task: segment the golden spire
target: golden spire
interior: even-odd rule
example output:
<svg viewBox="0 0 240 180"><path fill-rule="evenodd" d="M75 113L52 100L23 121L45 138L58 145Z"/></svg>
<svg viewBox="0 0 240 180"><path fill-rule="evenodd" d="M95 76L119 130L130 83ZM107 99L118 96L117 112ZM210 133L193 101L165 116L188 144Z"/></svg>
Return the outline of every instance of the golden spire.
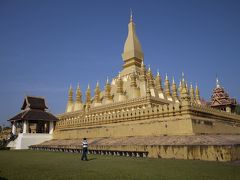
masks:
<svg viewBox="0 0 240 180"><path fill-rule="evenodd" d="M199 104L201 104L200 96L200 92L198 87L196 83L195 93L196 91L196 102Z"/></svg>
<svg viewBox="0 0 240 180"><path fill-rule="evenodd" d="M154 88L154 80L151 70L150 66L149 64L148 73L147 71L147 76L149 88Z"/></svg>
<svg viewBox="0 0 240 180"><path fill-rule="evenodd" d="M107 78L107 79L105 87L105 93L104 98L107 100L111 100L112 99L111 94L111 86L109 82L108 77Z"/></svg>
<svg viewBox="0 0 240 180"><path fill-rule="evenodd" d="M130 10L130 22L133 22L133 13L131 7Z"/></svg>
<svg viewBox="0 0 240 180"><path fill-rule="evenodd" d="M70 84L68 95L68 102L73 102L73 90L71 85Z"/></svg>
<svg viewBox="0 0 240 180"><path fill-rule="evenodd" d="M83 107L82 102L82 93L81 92L79 83L78 82L76 93L76 100L74 105L73 110L76 111L82 110Z"/></svg>
<svg viewBox="0 0 240 180"><path fill-rule="evenodd" d="M68 93L68 100L66 108L66 112L72 112L74 110L73 101L73 90L71 85L70 85Z"/></svg>
<svg viewBox="0 0 240 180"><path fill-rule="evenodd" d="M135 25L133 21L132 11L131 10L130 17L130 21L128 25L128 35L126 41L125 40L124 50L122 54L122 57L125 62L125 67L129 66L133 64L139 67L141 66L141 62L143 61L143 55L142 48L135 31ZM133 59L134 60L130 62L131 59Z"/></svg>
<svg viewBox="0 0 240 180"><path fill-rule="evenodd" d="M181 91L180 96L182 105L185 106L189 106L190 104L190 98L188 92L187 86L185 81L184 78L184 74L182 74Z"/></svg>
<svg viewBox="0 0 240 180"><path fill-rule="evenodd" d="M165 85L164 83L165 87L165 94L168 100L169 99L171 98L170 85L167 74L166 73L165 81Z"/></svg>
<svg viewBox="0 0 240 180"><path fill-rule="evenodd" d="M182 88L182 83L180 79L178 91L180 95Z"/></svg>
<svg viewBox="0 0 240 180"><path fill-rule="evenodd" d="M79 82L77 87L76 94L76 102L78 103L82 103L82 93L81 92Z"/></svg>
<svg viewBox="0 0 240 180"><path fill-rule="evenodd" d="M187 93L188 92L187 85L184 78L184 73L182 71L182 76L181 85L181 89L186 88Z"/></svg>
<svg viewBox="0 0 240 180"><path fill-rule="evenodd" d="M123 83L122 79L120 75L120 72L116 83L117 89L117 93L122 94L123 94Z"/></svg>
<svg viewBox="0 0 240 180"><path fill-rule="evenodd" d="M148 67L148 72L151 72L151 68L149 64Z"/></svg>
<svg viewBox="0 0 240 180"><path fill-rule="evenodd" d="M186 81L184 79L184 72L182 72L182 81Z"/></svg>
<svg viewBox="0 0 240 180"><path fill-rule="evenodd" d="M190 89L190 100L192 104L195 103L195 93L191 82Z"/></svg>
<svg viewBox="0 0 240 180"><path fill-rule="evenodd" d="M100 91L101 93L99 86L99 82L97 81L96 87L94 92L95 94L95 101L96 103L100 103L101 102L100 99Z"/></svg>
<svg viewBox="0 0 240 180"><path fill-rule="evenodd" d="M174 82L174 78L173 76L172 83L172 93L173 99L176 101L174 102L178 101L177 87L175 81Z"/></svg>
<svg viewBox="0 0 240 180"><path fill-rule="evenodd" d="M144 64L142 60L140 72L140 81L146 81L146 69Z"/></svg>
<svg viewBox="0 0 240 180"><path fill-rule="evenodd" d="M185 84L186 86L187 92L189 95L189 90L187 80Z"/></svg>
<svg viewBox="0 0 240 180"><path fill-rule="evenodd" d="M89 105L91 104L91 93L90 86L88 83L88 87L86 91L86 104Z"/></svg>
<svg viewBox="0 0 240 180"><path fill-rule="evenodd" d="M162 93L163 91L162 82L161 77L159 72L158 70L157 75L155 79L155 84L156 90L159 92L157 93Z"/></svg>

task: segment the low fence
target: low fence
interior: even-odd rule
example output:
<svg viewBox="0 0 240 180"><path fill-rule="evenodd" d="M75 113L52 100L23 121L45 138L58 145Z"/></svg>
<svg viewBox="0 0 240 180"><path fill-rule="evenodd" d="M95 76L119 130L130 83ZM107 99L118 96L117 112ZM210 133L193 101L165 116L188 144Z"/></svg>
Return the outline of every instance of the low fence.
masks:
<svg viewBox="0 0 240 180"><path fill-rule="evenodd" d="M135 157L148 157L148 152L146 151L128 151L110 150L105 150L93 149L89 149L88 152L88 154L108 155L118 156ZM30 146L29 149L34 150L50 151L54 152L58 152L75 153L82 153L82 148L78 148L60 147L50 147L42 146L44 147L38 146Z"/></svg>

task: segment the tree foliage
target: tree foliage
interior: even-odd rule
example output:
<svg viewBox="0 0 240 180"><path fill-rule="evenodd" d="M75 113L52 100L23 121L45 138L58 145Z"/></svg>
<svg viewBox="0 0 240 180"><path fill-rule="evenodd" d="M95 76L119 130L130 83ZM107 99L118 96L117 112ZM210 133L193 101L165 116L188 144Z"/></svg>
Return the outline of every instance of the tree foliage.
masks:
<svg viewBox="0 0 240 180"><path fill-rule="evenodd" d="M235 109L235 113L240 115L240 104L237 104Z"/></svg>

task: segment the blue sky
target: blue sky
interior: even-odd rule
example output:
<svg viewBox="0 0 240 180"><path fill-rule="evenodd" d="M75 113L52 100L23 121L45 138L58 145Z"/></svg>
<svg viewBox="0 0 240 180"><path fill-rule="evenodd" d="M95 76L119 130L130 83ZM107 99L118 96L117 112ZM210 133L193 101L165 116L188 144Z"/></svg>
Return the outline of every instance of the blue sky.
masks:
<svg viewBox="0 0 240 180"><path fill-rule="evenodd" d="M19 112L25 95L44 96L51 112L55 114L65 112L68 88L71 83L75 91L78 81L84 94L88 83L94 88L97 80L99 80L102 90L107 76L113 77L120 71L123 63L121 55L127 34L127 27L129 20L129 8L133 9L137 33L144 52L146 65L150 64L154 74L158 69L163 77L167 73L169 77L174 76L176 81L180 80L182 70L188 82L198 83L201 95L208 101L215 86L215 79L217 74L221 83L233 98L240 99L240 85L239 81L240 73L240 1L228 0L145 0L137 1L88 0L84 1L76 0L53 0L49 1L25 0L0 0L0 7L0 103L0 124L5 123L7 119Z"/></svg>

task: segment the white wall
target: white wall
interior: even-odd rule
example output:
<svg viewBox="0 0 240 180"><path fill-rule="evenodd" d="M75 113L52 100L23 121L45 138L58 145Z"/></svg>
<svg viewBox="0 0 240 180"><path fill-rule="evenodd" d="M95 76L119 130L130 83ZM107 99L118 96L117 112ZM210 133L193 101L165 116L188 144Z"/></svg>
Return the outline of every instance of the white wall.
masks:
<svg viewBox="0 0 240 180"><path fill-rule="evenodd" d="M8 147L12 148L13 149L28 149L29 146L39 144L45 141L51 140L52 139L52 135L50 134L39 134L23 133L19 133L17 139L13 142L9 143Z"/></svg>

